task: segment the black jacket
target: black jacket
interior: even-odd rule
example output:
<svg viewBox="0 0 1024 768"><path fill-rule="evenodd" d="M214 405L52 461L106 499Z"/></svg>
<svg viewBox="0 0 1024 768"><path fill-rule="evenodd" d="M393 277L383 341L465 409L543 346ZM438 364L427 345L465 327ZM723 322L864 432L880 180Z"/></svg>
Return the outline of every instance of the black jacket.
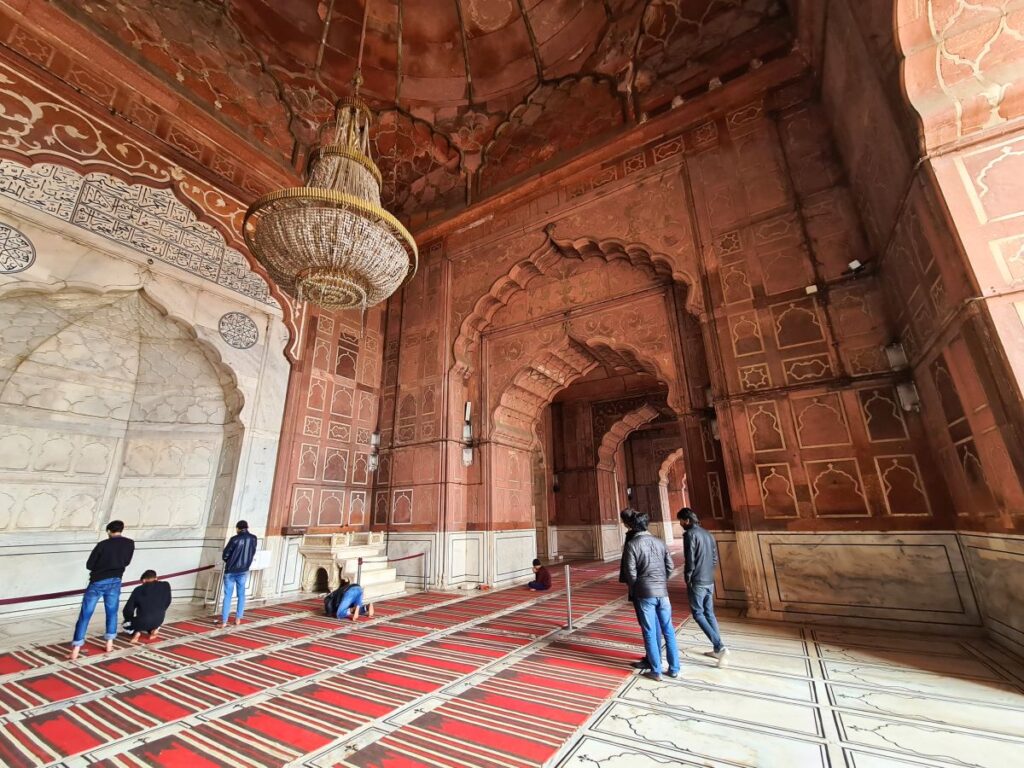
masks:
<svg viewBox="0 0 1024 768"><path fill-rule="evenodd" d="M85 565L90 572L90 583L111 578L121 578L127 566L131 563L135 546L134 541L121 535L117 535L97 543L91 553Z"/></svg>
<svg viewBox="0 0 1024 768"><path fill-rule="evenodd" d="M133 631L139 631L150 632L160 627L164 622L166 610L171 605L171 588L167 582L159 581L154 581L137 586L133 591L122 611L124 620L130 623Z"/></svg>
<svg viewBox="0 0 1024 768"><path fill-rule="evenodd" d="M231 538L223 551L222 558L225 564L225 573L241 573L249 570L255 555L257 543L257 537L246 530L237 534Z"/></svg>
<svg viewBox="0 0 1024 768"><path fill-rule="evenodd" d="M627 530L624 538L623 547L623 553L620 560L619 582L621 583L628 584L626 568L625 548L637 533L633 530ZM629 588L628 594L628 598L631 602L633 599L632 590Z"/></svg>
<svg viewBox="0 0 1024 768"><path fill-rule="evenodd" d="M715 569L718 562L718 553L716 541L708 531L698 524L694 524L684 532L684 557L685 561L684 576L687 586L694 585L709 585L714 584Z"/></svg>
<svg viewBox="0 0 1024 768"><path fill-rule="evenodd" d="M662 540L645 531L636 533L624 548L623 561L626 578L632 599L638 599L668 596L667 586L669 575L673 569L674 565L667 548Z"/></svg>

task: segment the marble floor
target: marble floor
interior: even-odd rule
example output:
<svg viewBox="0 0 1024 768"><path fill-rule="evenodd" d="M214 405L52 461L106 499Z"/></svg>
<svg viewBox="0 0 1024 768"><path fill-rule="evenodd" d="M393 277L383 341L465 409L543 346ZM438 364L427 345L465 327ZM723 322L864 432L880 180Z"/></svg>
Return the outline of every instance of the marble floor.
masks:
<svg viewBox="0 0 1024 768"><path fill-rule="evenodd" d="M703 655L708 643L690 618L678 633L685 655L681 679L656 682L637 676L631 677L554 762L561 768L668 768L698 766L746 766L790 768L910 768L918 766L997 768L1024 766L1024 663L985 641L888 632L761 623L740 618L722 618L721 625L731 651L729 668L721 669Z"/></svg>
<svg viewBox="0 0 1024 768"><path fill-rule="evenodd" d="M680 611L686 597L673 593L684 665L680 679L655 682L631 673L622 661L610 663L620 671L605 691L586 704L584 716L557 736L546 756L513 764L573 768L645 768L706 767L803 768L1024 767L1024 662L983 640L753 621L724 610L720 621L731 652L729 666L721 669L702 654L709 648L697 625ZM559 591L534 599L527 594L435 595L436 608L404 606L403 600L418 603L418 596L400 599L375 622L380 628L418 632L409 647L429 647L459 634L486 644L510 644L487 665L456 675L443 689L411 694L402 705L349 731L326 734L329 745L298 756L283 752L274 765L315 766L414 766L419 762L378 760L371 745L391 741L402 749L401 730L445 706L456 712L463 689L493 685L512 664L530 666L550 651L563 660L568 643L578 657L632 658L638 651L635 632L614 577L599 569L591 586L581 589L576 631L564 632ZM137 753L140 745L168 732L180 734L226 720L243 704L237 703L160 727L143 739L115 741L107 748L35 762L53 766L170 766L164 759ZM0 652L44 642L66 642L76 612L68 611L33 619L0 621ZM132 686L153 690L154 682L141 680L96 693L0 717L8 725L46 717L105 695L130 695ZM305 690L316 680L367 662L383 667L404 645L390 651L367 649L373 655L283 685L282 690ZM293 618L254 619L253 638L277 626L299 626ZM202 675L231 660L265 652L268 646L193 667ZM308 640L301 637L284 641L278 654L294 660ZM175 606L174 620L210 615L200 606ZM463 760L449 754L440 766L478 766L479 756ZM341 636L328 624L329 637L356 638L346 625ZM23 681L39 671L7 675L7 681ZM206 647L228 631L195 641ZM582 672L561 679L590 684ZM358 632L374 633L373 624L359 624ZM160 650L152 648L138 652L140 660ZM259 693L250 698L259 705L269 694ZM187 667L153 679L189 672ZM59 662L53 671L73 667Z"/></svg>

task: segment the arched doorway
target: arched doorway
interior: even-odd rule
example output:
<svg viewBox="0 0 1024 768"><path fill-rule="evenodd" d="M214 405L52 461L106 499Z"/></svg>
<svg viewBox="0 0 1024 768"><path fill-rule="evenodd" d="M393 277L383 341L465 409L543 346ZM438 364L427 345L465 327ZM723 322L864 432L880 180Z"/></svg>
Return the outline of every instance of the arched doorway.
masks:
<svg viewBox="0 0 1024 768"><path fill-rule="evenodd" d="M721 451L713 455L700 450L705 390L709 384L700 307L687 276L673 271L671 259L641 246L613 241L558 241L549 234L548 241L498 279L462 320L455 343L450 395L453 402L469 401L480 422L474 426L479 464L468 469L459 504L480 509L477 525L485 532L488 580L501 584L528 574L528 561L549 542L548 555L615 557L620 549L621 535L617 512L626 502L629 473L624 458L603 476L603 491L598 492L598 448L613 423L644 404L636 401L619 411L595 436L592 416L573 415L580 428L569 428L570 442L579 436L572 461L563 460L545 435L558 430L549 416L570 398L569 387L608 387L607 381L643 380L648 388L639 392L628 388L580 397L589 405L641 395L657 395L657 409L676 426L674 448L691 442L698 448L685 454L698 460L697 475L704 476L709 468L721 475ZM624 423L605 452L624 455L624 438L635 425ZM646 458L651 465L650 497L660 518L656 459ZM535 452L539 445L548 474L542 478ZM550 535L538 547L541 525L540 514Z"/></svg>

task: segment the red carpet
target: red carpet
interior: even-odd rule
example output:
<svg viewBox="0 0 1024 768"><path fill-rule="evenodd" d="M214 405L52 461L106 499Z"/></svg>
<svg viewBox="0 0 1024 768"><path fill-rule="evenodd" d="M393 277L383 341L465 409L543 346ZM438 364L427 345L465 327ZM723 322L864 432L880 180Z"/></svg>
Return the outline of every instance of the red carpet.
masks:
<svg viewBox="0 0 1024 768"><path fill-rule="evenodd" d="M306 600L249 610L243 627L215 630L210 620L194 620L169 626L159 642L123 654L79 664L53 663L67 652L66 645L43 646L0 654L0 725L0 765L29 768L77 756L104 768L162 768L204 766L263 768L284 765L334 745L356 729L376 721L391 733L338 764L357 766L538 766L550 758L631 672L628 663L639 656L639 635L631 608L622 607L623 587L607 578L615 566L601 564L574 569L573 621L618 604L614 611L579 630L571 641L542 639L567 623L559 571L551 594L533 593L521 588L473 594L432 593L411 595L378 604L374 621L341 622L318 615L320 600ZM438 705L397 727L382 721L427 695ZM469 676L473 685L438 699L435 695ZM144 734L166 725L167 729L139 743ZM595 644L608 641L634 646L613 648ZM507 659L512 665L500 670L488 666Z"/></svg>

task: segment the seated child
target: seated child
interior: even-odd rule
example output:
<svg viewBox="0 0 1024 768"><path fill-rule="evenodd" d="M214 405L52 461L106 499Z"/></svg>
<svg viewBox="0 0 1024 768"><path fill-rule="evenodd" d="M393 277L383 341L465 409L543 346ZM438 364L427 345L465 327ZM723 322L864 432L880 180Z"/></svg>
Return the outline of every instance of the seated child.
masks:
<svg viewBox="0 0 1024 768"><path fill-rule="evenodd" d="M132 634L130 644L138 644L141 632L146 632L150 641L156 639L165 618L165 613L171 602L171 589L169 584L158 580L156 572L150 569L142 574L142 584L135 588L124 607L122 613L126 624L130 625Z"/></svg>
<svg viewBox="0 0 1024 768"><path fill-rule="evenodd" d="M533 559L532 568L535 574L535 579L526 585L532 591L544 591L550 589L551 585L551 575L547 568L541 565L540 559Z"/></svg>

